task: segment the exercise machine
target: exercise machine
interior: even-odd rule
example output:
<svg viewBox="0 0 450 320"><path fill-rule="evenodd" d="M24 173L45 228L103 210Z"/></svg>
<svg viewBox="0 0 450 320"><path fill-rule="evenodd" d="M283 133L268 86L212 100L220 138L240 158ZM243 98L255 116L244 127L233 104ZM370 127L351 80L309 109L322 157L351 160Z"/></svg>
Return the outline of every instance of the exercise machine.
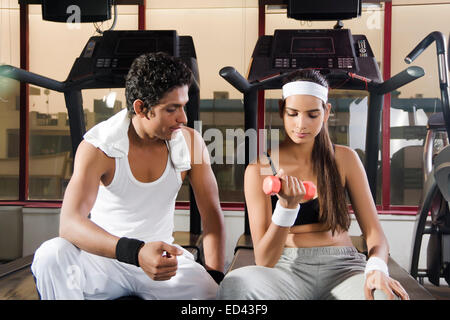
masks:
<svg viewBox="0 0 450 320"><path fill-rule="evenodd" d="M281 89L283 79L292 71L303 68L313 68L319 70L328 81L331 89L361 90L370 93L367 120L366 149L365 166L373 198L376 200L376 191L379 144L381 133L381 117L384 94L392 91L424 75L423 69L415 66L410 67L388 80L383 82L369 43L364 35L352 35L350 29L328 30L275 30L273 36L263 36L259 38L253 53L248 80L239 74L233 67L225 67L220 70L220 75L244 95L245 130L252 129L257 130L257 94L259 90ZM313 51L317 48L323 48L324 41L333 46L329 48L327 55L294 52L286 43L294 44L300 39L308 44L307 52ZM256 145L251 146L246 139L246 165L253 160L249 157L256 154ZM278 59L282 59L286 63L279 67ZM249 234L246 214L246 234Z"/></svg>
<svg viewBox="0 0 450 320"><path fill-rule="evenodd" d="M433 114L428 120L423 159L423 177L424 185L422 197L416 217L411 258L410 274L422 283L425 276L437 287L440 283L440 278L444 278L450 286L450 213L449 209L450 193L450 148L447 143L450 135L450 104L449 99L450 89L448 81L448 56L445 36L441 32L435 31L426 36L410 53L405 59L406 63L411 63L428 47L435 41L436 45L442 112ZM426 269L418 269L422 239L425 234L429 235L426 260ZM440 132L442 139L442 148L435 152L433 148ZM430 213L431 220L426 221Z"/></svg>

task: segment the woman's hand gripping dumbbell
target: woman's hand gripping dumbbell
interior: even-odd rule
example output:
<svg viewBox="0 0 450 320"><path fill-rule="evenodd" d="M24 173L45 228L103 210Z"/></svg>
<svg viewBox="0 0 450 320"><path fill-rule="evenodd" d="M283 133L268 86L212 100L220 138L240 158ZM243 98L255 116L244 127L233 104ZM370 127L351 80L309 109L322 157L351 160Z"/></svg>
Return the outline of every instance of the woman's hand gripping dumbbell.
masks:
<svg viewBox="0 0 450 320"><path fill-rule="evenodd" d="M269 176L264 179L263 184L263 190L265 194L270 195L274 195L279 193L281 189L281 181L279 177L277 176ZM316 193L316 187L313 182L309 181L304 181L302 182L305 189L305 194L302 198L307 201L313 199Z"/></svg>
<svg viewBox="0 0 450 320"><path fill-rule="evenodd" d="M283 169L280 169L278 173L277 173L270 157L271 156L266 155L269 161L272 171L274 175L266 177L263 182L263 190L265 194L269 195L273 195L277 194L279 198L283 198L295 196L298 191L303 194L302 199L307 201L315 197L316 191L316 187L313 182L309 181L303 181L303 182L298 179L293 177L285 176ZM285 180L285 185L289 190L282 190L282 183L281 179ZM287 198L282 200L288 200ZM297 189L297 192L294 190Z"/></svg>

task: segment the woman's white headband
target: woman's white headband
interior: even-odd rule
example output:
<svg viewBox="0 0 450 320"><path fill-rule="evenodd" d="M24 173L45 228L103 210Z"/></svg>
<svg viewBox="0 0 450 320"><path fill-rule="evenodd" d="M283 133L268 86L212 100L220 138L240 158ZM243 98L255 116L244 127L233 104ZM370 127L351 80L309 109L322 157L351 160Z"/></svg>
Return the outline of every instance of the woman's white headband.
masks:
<svg viewBox="0 0 450 320"><path fill-rule="evenodd" d="M311 95L317 97L325 103L327 103L328 97L328 88L313 82L309 81L293 81L295 82L290 82L286 84L282 87L283 95L283 100L290 96L295 95Z"/></svg>

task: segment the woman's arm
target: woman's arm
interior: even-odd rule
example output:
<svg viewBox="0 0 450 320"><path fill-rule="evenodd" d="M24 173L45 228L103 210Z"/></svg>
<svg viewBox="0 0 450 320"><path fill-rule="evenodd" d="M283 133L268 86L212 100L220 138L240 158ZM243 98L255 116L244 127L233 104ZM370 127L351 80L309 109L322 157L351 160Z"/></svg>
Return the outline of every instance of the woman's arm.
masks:
<svg viewBox="0 0 450 320"><path fill-rule="evenodd" d="M355 216L361 229L367 245L369 257L374 256L378 257L387 263L389 251L389 245L379 222L376 207L372 197L364 168L356 152L349 148L342 146L336 146L336 156L345 174L345 184L354 210Z"/></svg>
<svg viewBox="0 0 450 320"><path fill-rule="evenodd" d="M247 166L244 178L244 189L252 238L253 242L256 264L261 266L272 267L276 264L280 257L285 246L286 239L291 227L283 227L276 224L272 221L272 209L270 197L264 193L262 187L264 179L267 175L262 174L261 166L258 164L251 164ZM304 187L300 184L296 178L284 176L280 168L279 174L282 184L282 188L279 194L282 207L291 208L298 205L305 193Z"/></svg>
<svg viewBox="0 0 450 320"><path fill-rule="evenodd" d="M354 211L355 215L367 244L369 258L378 258L384 261L387 265L389 253L389 246L387 240L379 222L376 207L372 197L364 168L356 152L349 148L341 146L337 147L336 158L340 160L338 164L341 163L345 174L345 183ZM367 272L364 290L367 299L373 299L373 290L378 289L383 290L389 299L394 299L396 294L402 299L409 299L409 296L399 282L391 278L386 274L378 270Z"/></svg>

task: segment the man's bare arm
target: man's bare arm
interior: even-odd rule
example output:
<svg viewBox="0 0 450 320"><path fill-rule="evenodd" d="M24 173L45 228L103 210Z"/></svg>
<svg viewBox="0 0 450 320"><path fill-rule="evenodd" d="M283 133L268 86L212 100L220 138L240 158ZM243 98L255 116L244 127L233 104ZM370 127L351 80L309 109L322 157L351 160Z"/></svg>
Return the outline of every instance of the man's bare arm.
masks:
<svg viewBox="0 0 450 320"><path fill-rule="evenodd" d="M83 141L79 146L75 157L74 166L74 171L65 193L61 210L60 225L59 231L60 237L65 238L79 248L91 253L111 258L115 258L115 248L119 238L109 233L91 221L88 216L95 202L97 195L100 182L103 175L107 172L110 160L104 153L87 142Z"/></svg>
<svg viewBox="0 0 450 320"><path fill-rule="evenodd" d="M223 216L220 204L217 182L211 168L209 156L204 142L199 133L194 130L190 130L190 135L189 140L194 142L190 146L192 161L189 177L190 181L201 216L203 229L203 242L205 258L205 268L224 272L225 248L225 233ZM184 133L186 137L185 129Z"/></svg>

